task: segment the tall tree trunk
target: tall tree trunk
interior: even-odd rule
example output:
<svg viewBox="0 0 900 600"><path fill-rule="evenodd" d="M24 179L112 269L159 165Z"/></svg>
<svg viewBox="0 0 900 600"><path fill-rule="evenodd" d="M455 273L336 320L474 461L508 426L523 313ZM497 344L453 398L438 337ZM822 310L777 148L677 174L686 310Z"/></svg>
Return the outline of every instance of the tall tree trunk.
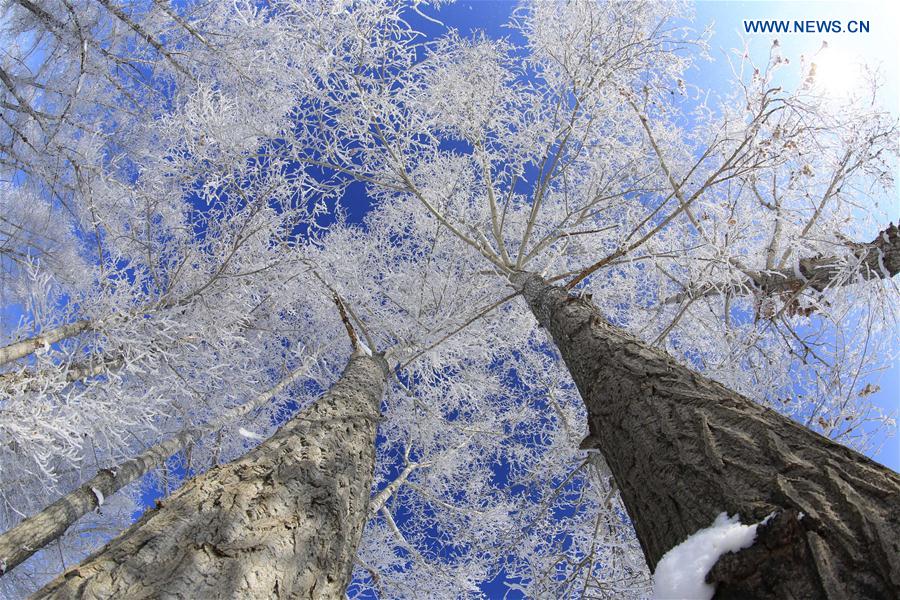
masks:
<svg viewBox="0 0 900 600"><path fill-rule="evenodd" d="M240 459L196 477L93 556L64 573L37 593L34 598L246 598L342 598L348 585L359 539L365 522L375 459L375 434L387 369L380 356L354 355L339 381L316 403L293 418L272 437Z"/></svg>
<svg viewBox="0 0 900 600"><path fill-rule="evenodd" d="M748 549L723 557L706 577L721 597L789 598L900 598L900 475L684 367L667 355L608 323L590 301L573 296L532 274L520 273L513 276L538 321L551 333L587 407L590 433L582 447L601 449L613 473L652 571L664 553L695 532L710 525L719 513L739 514L744 523L758 522L774 512L776 516L758 528L756 542Z"/></svg>

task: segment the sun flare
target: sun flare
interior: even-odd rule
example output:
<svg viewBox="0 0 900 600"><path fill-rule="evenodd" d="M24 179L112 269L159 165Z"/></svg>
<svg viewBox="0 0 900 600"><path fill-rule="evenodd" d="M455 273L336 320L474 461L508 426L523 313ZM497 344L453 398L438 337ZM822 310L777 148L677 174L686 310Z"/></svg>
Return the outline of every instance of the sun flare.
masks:
<svg viewBox="0 0 900 600"><path fill-rule="evenodd" d="M831 48L823 48L816 56L813 61L814 69L814 79L816 87L828 96L841 98L853 95L860 87L863 82L863 66L855 61L847 54Z"/></svg>

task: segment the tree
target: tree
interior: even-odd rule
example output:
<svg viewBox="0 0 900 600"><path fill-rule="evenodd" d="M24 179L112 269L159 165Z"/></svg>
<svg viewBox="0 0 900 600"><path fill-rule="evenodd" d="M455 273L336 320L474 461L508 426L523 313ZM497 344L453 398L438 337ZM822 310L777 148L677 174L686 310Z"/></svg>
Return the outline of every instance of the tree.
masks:
<svg viewBox="0 0 900 600"><path fill-rule="evenodd" d="M859 96L838 105L819 94L810 64L794 90L773 83L788 63L774 43L767 64L756 66L745 59L732 93L715 104L693 102L683 73L704 45L670 24L679 9L674 6L575 3L565 6L525 5L514 24L524 39L521 49L489 39L465 40L451 34L426 49L402 38L380 40L371 54L349 56L346 63L309 92L317 100L300 113L311 125L297 131L307 164L326 166L366 183L376 198L400 196L417 203L484 260L483 268L504 274L523 269L582 285L615 320L701 365L705 371L760 401L787 400L785 408L838 439L859 437L873 410L845 386L872 368L880 331L891 323L889 285L855 286L853 281L890 276L889 270L870 270L882 249L852 241L873 239L889 219L873 210L859 218L855 195L891 193L896 131L894 120ZM803 283L801 263L818 260L832 266L830 285ZM836 324L851 319L865 323L856 339L830 349L817 340L839 337ZM790 271L790 290L771 284Z"/></svg>
<svg viewBox="0 0 900 600"><path fill-rule="evenodd" d="M256 387L240 380L245 369L259 383L272 381L272 369L307 355L297 339L305 334L322 366L310 383L322 386L336 366L333 329L323 324L322 301L304 298L310 286L340 293L373 347L389 348L392 370L373 500L378 509L365 534L356 583L412 597L436 585L474 593L478 582L506 569L533 595L639 592L646 579L621 516L628 507L649 563L720 510L740 508L744 519L762 519L764 508L817 507L804 497L789 506L766 496L772 485L745 486L750 501L710 493L701 515L642 511L640 483L628 473L593 391L598 363L610 378L622 365L596 361L594 333L573 346L537 300L565 295L538 282L562 282L581 297L563 305L617 326L604 342L620 356L634 344L643 368L616 380L637 390L655 364L736 406L846 462L845 472L875 468L747 403L746 397L779 410L832 438L865 449L874 425L889 423L868 404L869 375L881 365L895 309L891 294L898 246L897 232L877 209L860 216L859 201L890 189L896 150L896 122L859 96L836 106L818 93L814 66L803 62L797 86L775 84L786 62L776 41L763 65L741 56L731 94L719 99L698 94L687 69L703 53L704 39L674 25L682 7L656 4L530 3L515 12L509 39L466 38L452 31L423 42L414 28L423 7L382 1L334 9L286 1L191 14L102 3L106 18L126 32L120 49L143 48L179 90L157 115L138 101L136 114L152 114L147 136L129 115L120 116L130 136L108 157L98 150L84 161L90 183L72 192L80 214L101 214L95 272L74 303L40 302L42 286L70 290L34 267L31 320L19 333L28 351L2 380L16 391L22 416L34 417L37 397L58 411L74 398L127 397L125 407L92 404L112 416L105 431L145 410L146 438L157 442L197 423L212 422ZM82 465L89 449L72 434L42 459L24 427L7 464L26 473L29 463ZM339 217L326 234L318 230L326 205L361 181L378 205L360 228ZM180 74L159 30L178 30L194 78ZM589 422L616 478L614 485L598 452L581 455L576 446ZM889 559L876 559L873 580L848 579L863 593L888 585ZM91 322L78 336L37 348L33 338L81 322ZM127 458L138 454L134 445L115 439L100 456ZM585 402L577 396L539 322L550 332ZM254 34L246 51L226 41L249 23ZM680 523L661 541L653 539L653 518ZM729 583L748 560L745 555L713 576ZM236 75L255 63L253 47L271 58L247 79ZM718 415L709 404L684 402L702 408L715 442ZM679 464L677 444L656 446L664 463ZM766 531L785 532L795 520L786 512ZM529 308L518 300L523 280L532 282ZM880 473L885 495L895 494L893 475ZM687 421L686 439L706 440ZM882 498L869 504L888 521ZM688 374L689 367L733 390ZM395 553L376 552L376 541L386 541ZM136 392L152 381L151 402ZM80 473L54 493L84 482ZM281 103L256 114L269 97ZM41 484L32 476L21 496ZM853 542L841 559L863 550ZM196 398L214 399L195 412ZM730 427L755 427L743 417Z"/></svg>
<svg viewBox="0 0 900 600"><path fill-rule="evenodd" d="M731 105L702 108L689 134L679 124L679 96L686 94L684 40L664 25L671 15L661 8L571 3L567 5L532 5L520 13L519 27L527 39L528 67L519 67L516 51L503 42L447 36L423 53L417 45L390 44L333 75L318 95L317 121L328 123L326 131L308 131L308 162L343 172L375 187L380 195L413 201L484 260L485 268L526 281L530 262L551 281L568 278L567 290L604 271L580 292L601 298L610 319L643 326L651 346L665 342L683 358L773 404L779 392L798 398L797 416L840 440L858 430L869 411L844 388L840 357L821 357L823 332L848 315L852 295L873 298L890 313L885 284L863 289L859 282L889 279L898 272L896 227L883 228L870 244L855 243L843 228L852 223L853 192L874 185L890 191L893 181L887 156L896 156L896 125L886 113L860 112L860 97L836 111L816 93L814 65L807 64L799 88L790 92L771 83L785 61L774 42L768 63L740 80ZM822 537L792 545L793 560L772 567L773 595L806 594L882 596L897 592L895 551L888 539L869 532L895 527L896 475L765 413L773 428L790 441L768 453L743 447L745 469L765 473L752 495L736 483L706 505L710 512L693 522L696 511L672 511L672 519L689 525L676 533L636 496L624 498L632 519L645 519L642 544L651 569L666 551L730 504L746 519L766 517L752 502L814 513L824 485L845 491L855 499L829 508L841 515ZM642 400L645 382L652 399L668 395L654 378L673 371L671 360L630 349L633 338L604 339L603 346L587 333L593 321L585 317L550 329L584 398L601 449L623 455L613 472L629 486L646 488L656 470L684 463L676 445L633 434L603 411L596 386L649 408L626 426L638 432L672 405ZM798 446L812 453L803 463L819 466L829 455L834 469L800 492L779 492L776 473ZM708 440L711 457L699 470L716 473L715 430L715 418L713 404L693 402L693 417L682 416L671 429L701 447ZM617 444L635 440L660 457L639 484L627 467L635 450ZM813 395L798 394L801 382L777 378L778 363L801 363L812 379ZM537 283L526 297L541 322L549 327L551 316L537 303L549 293ZM687 506L702 484L672 486L673 504ZM835 533L853 519L859 505L874 513L871 522L858 522L846 539ZM768 578L741 564L742 556L729 565L753 581L743 591ZM631 279L650 276L648 291L610 289ZM741 398L734 391L678 391L692 397ZM725 420L744 437L752 437L753 418ZM869 359L855 355L845 377L855 382ZM866 341L879 329L877 311L864 316ZM793 526L780 516L766 535L781 536ZM818 556L817 573L803 572L809 554ZM749 364L741 377L731 366L736 355ZM653 320L634 319L641 306L655 312ZM710 331L722 345L717 351L708 344ZM519 185L530 170L534 187ZM712 578L735 576L723 567ZM878 566L855 574L858 563ZM682 367L677 380L694 381ZM861 482L877 478L874 492ZM618 366L606 355L627 357ZM603 258L578 263L597 251ZM657 546L650 538L672 534ZM572 241L575 236L592 236L589 242ZM606 320L591 314L601 329ZM379 63L406 67L379 69Z"/></svg>
<svg viewBox="0 0 900 600"><path fill-rule="evenodd" d="M89 479L97 471L138 455L156 442L201 428L272 380L272 367L314 359L321 347L300 347L260 334L284 308L282 293L294 294L292 269L280 270L285 284L273 285L269 273L287 257L279 251L292 227L310 226L323 208L299 198L305 185L270 162L267 173L239 161L277 130L278 119L291 107L291 94L274 88L298 75L279 69L286 79L245 68L259 48L250 41L255 31L262 45L278 34L254 11L194 7L187 19L162 2L121 7L113 3L19 2L3 4L4 68L2 152L4 211L3 264L13 275L3 280L4 301L13 305L12 322L3 330L3 361L11 360L3 377L0 464L4 482L0 512L3 530ZM183 456L188 471L234 452L243 438L187 445ZM279 401L247 416L242 425L263 434L272 429L268 411L278 411ZM192 53L191 73L185 73L164 43ZM311 379L331 380L330 368L317 367ZM241 193L268 201L247 207ZM191 19L203 19L203 33L192 28ZM193 189L201 172L208 187ZM159 478L170 479L166 462ZM293 183L276 183L272 177L285 177ZM220 26L235 28L229 35Z"/></svg>
<svg viewBox="0 0 900 600"><path fill-rule="evenodd" d="M187 598L202 596L271 596L340 597L349 583L353 558L364 523L374 460L375 430L386 370L381 358L354 354L341 377L321 399L280 428L277 433L242 458L192 479L156 510L150 511L106 548L37 593L38 598L155 595L164 594Z"/></svg>
<svg viewBox="0 0 900 600"><path fill-rule="evenodd" d="M760 527L753 547L721 559L707 576L721 597L890 597L900 590L896 541L899 536L900 475L676 363L669 356L608 323L591 304L543 282L539 277L526 275L516 278L532 311L557 344L587 406L590 434L581 447L601 449L618 483L651 570L665 553L689 536L711 523L720 511L739 515L748 522L771 520Z"/></svg>

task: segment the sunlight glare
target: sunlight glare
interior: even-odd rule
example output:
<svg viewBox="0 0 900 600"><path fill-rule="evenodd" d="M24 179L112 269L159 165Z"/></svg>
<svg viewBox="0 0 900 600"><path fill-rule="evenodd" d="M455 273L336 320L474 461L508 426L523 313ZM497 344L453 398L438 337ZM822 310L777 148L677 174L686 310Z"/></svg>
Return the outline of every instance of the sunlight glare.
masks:
<svg viewBox="0 0 900 600"><path fill-rule="evenodd" d="M843 98L853 95L864 83L864 70L862 64L852 59L848 54L832 48L825 47L818 52L813 61L815 68L815 86L827 96L837 98Z"/></svg>

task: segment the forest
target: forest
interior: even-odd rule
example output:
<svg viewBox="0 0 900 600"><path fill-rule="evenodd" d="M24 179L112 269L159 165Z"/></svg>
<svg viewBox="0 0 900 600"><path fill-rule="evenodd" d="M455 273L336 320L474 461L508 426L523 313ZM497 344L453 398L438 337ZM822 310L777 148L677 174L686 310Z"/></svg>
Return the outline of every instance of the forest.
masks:
<svg viewBox="0 0 900 600"><path fill-rule="evenodd" d="M896 432L896 389L880 389L899 348L898 111L878 69L859 68L853 89L838 93L822 53L796 56L785 40L762 34L723 54L692 4L673 1L526 0L517 4L399 0L0 0L0 568L1 598L435 598L900 598L900 476L876 454Z"/></svg>

